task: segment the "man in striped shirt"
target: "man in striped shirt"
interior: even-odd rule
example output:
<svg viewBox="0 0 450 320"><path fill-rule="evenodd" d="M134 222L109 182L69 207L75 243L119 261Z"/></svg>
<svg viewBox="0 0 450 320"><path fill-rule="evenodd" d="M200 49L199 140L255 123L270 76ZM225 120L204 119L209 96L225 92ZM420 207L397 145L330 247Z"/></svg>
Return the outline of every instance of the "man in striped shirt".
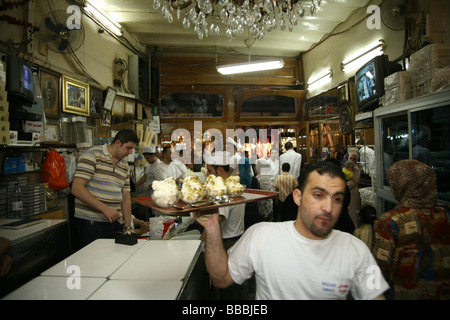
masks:
<svg viewBox="0 0 450 320"><path fill-rule="evenodd" d="M290 169L290 164L286 162L282 164L282 174L277 176L273 184L274 187L279 193L276 205L276 209L274 211L274 221L277 221L279 216L279 211L281 208L283 203L288 195L292 193L294 189L298 186L298 179L289 173Z"/></svg>
<svg viewBox="0 0 450 320"><path fill-rule="evenodd" d="M78 161L72 184L71 192L75 197L75 217L80 244L84 246L99 238L114 238L118 231L133 231L131 219L130 175L129 168L126 158L132 152L139 140L135 132L129 128L118 131L111 144L93 147L83 153Z"/></svg>

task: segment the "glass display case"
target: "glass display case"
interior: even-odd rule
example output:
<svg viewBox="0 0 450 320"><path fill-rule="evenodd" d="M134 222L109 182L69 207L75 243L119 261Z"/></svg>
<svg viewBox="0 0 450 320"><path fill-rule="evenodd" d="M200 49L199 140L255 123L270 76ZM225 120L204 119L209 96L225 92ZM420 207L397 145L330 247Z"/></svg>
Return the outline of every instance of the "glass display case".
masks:
<svg viewBox="0 0 450 320"><path fill-rule="evenodd" d="M438 199L440 204L450 204L450 129L448 125L450 121L450 91L444 91L375 110L374 114L377 173L377 207L379 214L387 211L394 207L396 202L390 190L390 185L386 175L391 164L404 159L414 159L424 162L434 169L437 178L438 190Z"/></svg>

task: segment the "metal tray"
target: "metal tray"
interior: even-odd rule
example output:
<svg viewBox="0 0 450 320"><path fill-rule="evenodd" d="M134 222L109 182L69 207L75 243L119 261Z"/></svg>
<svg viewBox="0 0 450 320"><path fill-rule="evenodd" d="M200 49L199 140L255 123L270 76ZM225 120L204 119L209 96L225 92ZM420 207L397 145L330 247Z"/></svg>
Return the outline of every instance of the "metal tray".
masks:
<svg viewBox="0 0 450 320"><path fill-rule="evenodd" d="M172 207L168 207L164 208L156 205L150 196L136 197L131 199L132 201L144 206L157 210L167 215L184 216L190 215L191 212L199 211L208 210L216 208L239 204L246 203L275 198L278 196L278 192L255 189L246 189L241 196L231 197L230 198L231 201L226 203L209 203L205 200L202 205L198 203L190 205L181 200L175 205L180 208Z"/></svg>

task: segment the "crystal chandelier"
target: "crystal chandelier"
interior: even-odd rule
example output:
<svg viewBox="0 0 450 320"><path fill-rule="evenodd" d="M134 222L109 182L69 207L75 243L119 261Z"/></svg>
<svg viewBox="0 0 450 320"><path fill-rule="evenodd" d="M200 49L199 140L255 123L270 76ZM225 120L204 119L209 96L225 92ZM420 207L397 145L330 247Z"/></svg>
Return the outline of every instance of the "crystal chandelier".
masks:
<svg viewBox="0 0 450 320"><path fill-rule="evenodd" d="M173 22L174 12L179 21L184 10L182 25L186 30L192 25L200 40L206 37L210 34L219 35L221 31L221 26L225 28L226 35L230 42L238 36L243 34L247 27L250 38L255 39L262 40L267 32L274 30L279 26L282 31L287 29L292 32L295 25L297 25L300 18L304 17L306 2L308 3L311 15L315 14L322 4L322 0L313 0L309 1L303 0L153 0L153 8L156 10L161 9L161 14L169 23Z"/></svg>

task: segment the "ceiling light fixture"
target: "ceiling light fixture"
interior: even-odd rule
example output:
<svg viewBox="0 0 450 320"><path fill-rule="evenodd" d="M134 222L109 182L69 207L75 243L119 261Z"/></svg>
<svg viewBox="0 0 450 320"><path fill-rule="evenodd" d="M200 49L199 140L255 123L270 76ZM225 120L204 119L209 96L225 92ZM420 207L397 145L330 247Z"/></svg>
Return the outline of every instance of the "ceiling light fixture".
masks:
<svg viewBox="0 0 450 320"><path fill-rule="evenodd" d="M312 16L317 13L323 2L322 0L310 0L307 5L305 0L196 0L153 0L153 9L157 10L161 9L162 16L171 24L174 19L173 14L174 10L178 21L184 11L182 24L185 29L189 29L192 23L200 41L209 34L219 35L222 27L224 27L227 38L231 41L238 36L243 34L245 28L247 28L252 38L260 40L264 38L265 33L275 29L279 26L282 31L287 29L292 32L294 27L305 14L305 8L309 6L309 11Z"/></svg>
<svg viewBox="0 0 450 320"><path fill-rule="evenodd" d="M278 69L283 68L285 62L281 59L275 59L271 60L265 60L249 62L241 63L226 65L218 66L216 67L218 72L224 75L251 72Z"/></svg>
<svg viewBox="0 0 450 320"><path fill-rule="evenodd" d="M380 40L375 44L367 48L362 50L341 62L341 67L342 71L352 70L363 65L364 63L377 56L383 54L386 45L384 40Z"/></svg>
<svg viewBox="0 0 450 320"><path fill-rule="evenodd" d="M101 9L97 7L97 5L94 1L90 0L87 0L86 6L85 8L94 19L101 25L106 29L118 36L122 36L122 28L120 24L118 23L105 12Z"/></svg>
<svg viewBox="0 0 450 320"><path fill-rule="evenodd" d="M310 90L314 88L316 88L323 85L327 82L328 82L332 79L333 73L331 69L329 69L324 73L317 75L319 76L313 77L307 82L308 88Z"/></svg>

